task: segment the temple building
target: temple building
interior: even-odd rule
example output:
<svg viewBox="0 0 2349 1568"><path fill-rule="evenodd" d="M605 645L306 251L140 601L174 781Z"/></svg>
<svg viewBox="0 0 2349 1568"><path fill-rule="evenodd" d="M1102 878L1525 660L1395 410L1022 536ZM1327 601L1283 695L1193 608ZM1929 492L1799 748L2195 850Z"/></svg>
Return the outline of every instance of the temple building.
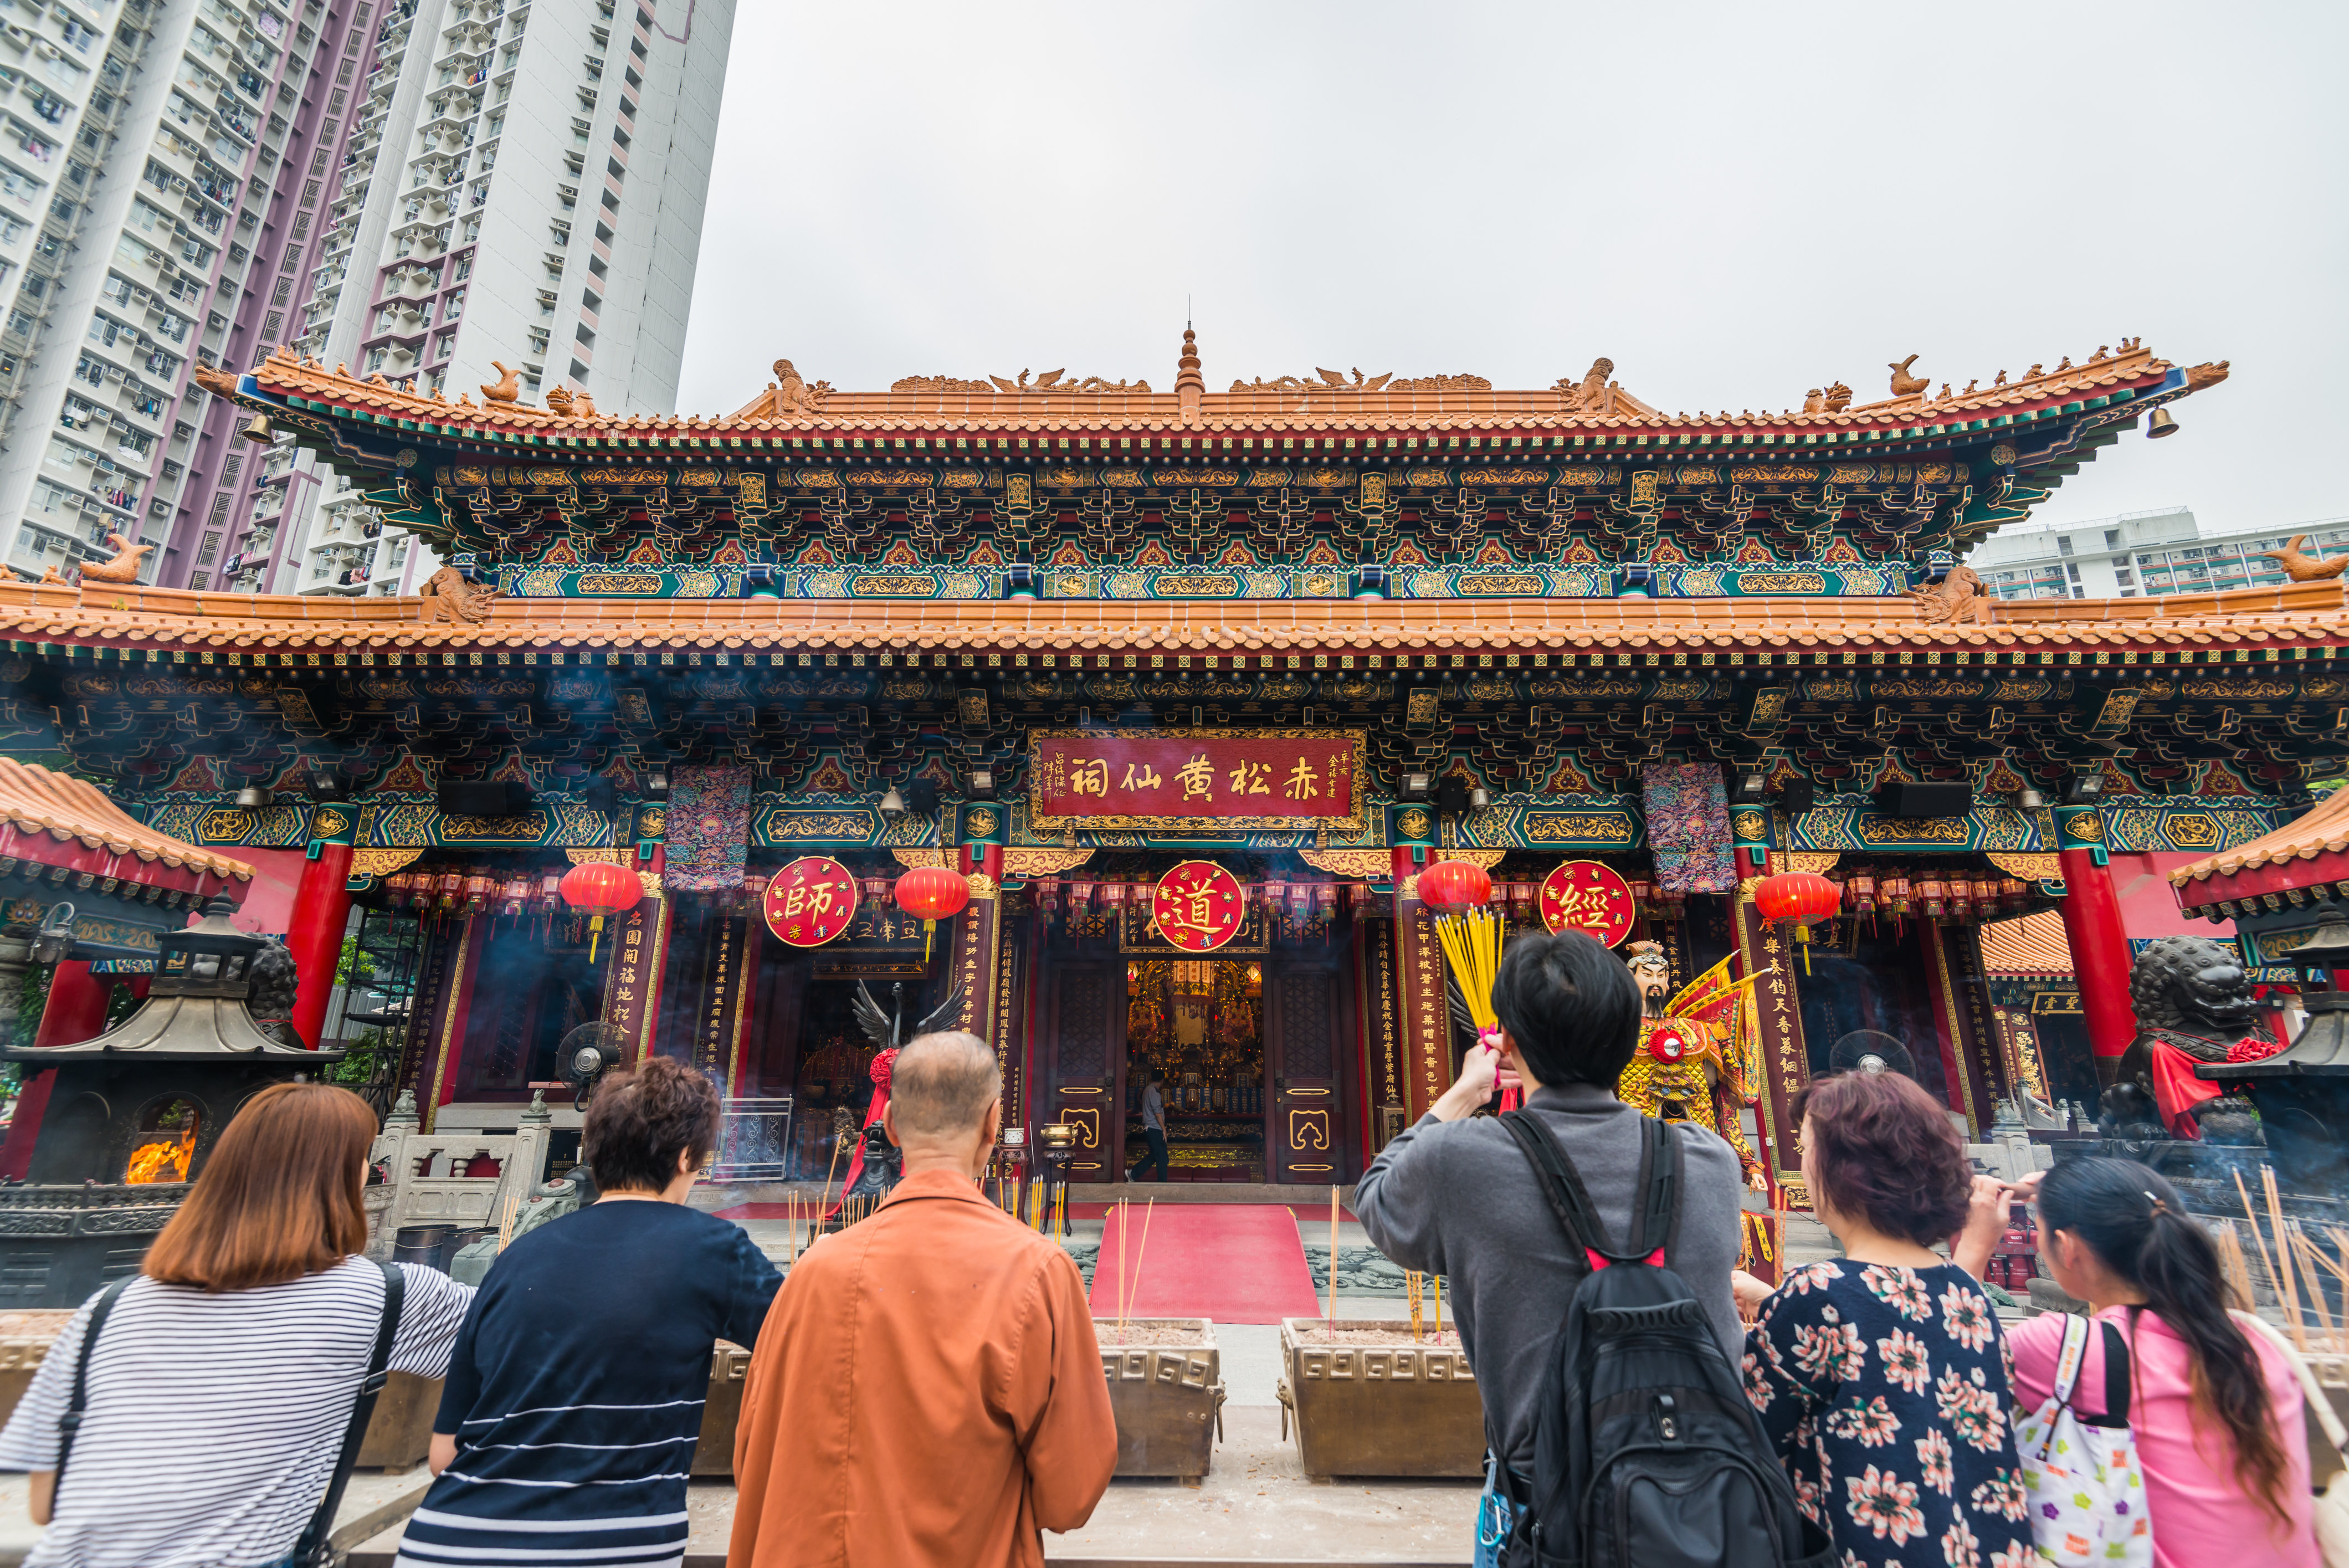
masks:
<svg viewBox="0 0 2349 1568"><path fill-rule="evenodd" d="M1050 373L911 376L884 392L841 392L785 359L764 391L722 418L618 418L579 400L420 396L286 354L205 382L264 438L287 434L448 563L414 597L323 598L0 583L0 751L92 781L156 833L228 856L282 884L301 1039L338 1041L441 1125L494 1127L566 1082L575 1040L691 1058L739 1105L792 1103L778 1168L819 1180L871 1091L872 1012L915 1021L940 1008L999 1052L1013 1127L1074 1127L1073 1177L1106 1180L1135 1152L1141 1074L1162 1069L1177 1178L1342 1182L1450 1082L1461 1048L1421 877L1443 860L1481 867L1513 930L1560 923L1661 947L1677 985L1715 966L1754 979L1738 1036L1757 1159L1796 1182L1787 1099L1852 1051L1886 1049L1974 1128L2012 1103L2092 1103L2131 1037L2127 899L2167 888L2171 869L2268 835L2349 752L2349 606L2340 579L2157 597L1999 601L1957 557L2133 431L2163 436L2224 365L2176 366L2131 339L2015 377L1989 366L1960 392L1899 370L1887 399L1790 386L1790 411L1663 413L1618 379L1609 360L1530 391L1458 373L1249 375L1216 392L1189 331L1170 382ZM1786 868L1826 874L1841 902L1801 929L1764 918L1754 888ZM42 1119L36 1076L0 1162L21 1173ZM557 890L579 866L613 867L588 901Z"/></svg>

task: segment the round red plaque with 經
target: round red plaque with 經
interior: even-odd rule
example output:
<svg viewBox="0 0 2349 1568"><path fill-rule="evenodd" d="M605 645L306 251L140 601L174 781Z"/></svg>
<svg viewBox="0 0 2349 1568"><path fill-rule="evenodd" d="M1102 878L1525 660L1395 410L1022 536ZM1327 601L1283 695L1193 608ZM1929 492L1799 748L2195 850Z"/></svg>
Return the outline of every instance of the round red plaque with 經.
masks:
<svg viewBox="0 0 2349 1568"><path fill-rule="evenodd" d="M1558 866L1542 884L1539 905L1543 919L1549 931L1578 930L1611 949L1630 935L1636 914L1636 904L1626 879L1611 867L1594 860L1571 860Z"/></svg>
<svg viewBox="0 0 2349 1568"><path fill-rule="evenodd" d="M1195 860L1179 863L1158 880L1154 890L1153 917L1161 935L1172 945L1187 951L1205 952L1222 947L1238 933L1245 918L1247 895L1231 872L1211 862Z"/></svg>
<svg viewBox="0 0 2349 1568"><path fill-rule="evenodd" d="M815 947L830 941L848 929L858 907L858 882L840 862L825 857L805 857L785 865L770 882L761 907L769 928L781 941L795 947Z"/></svg>

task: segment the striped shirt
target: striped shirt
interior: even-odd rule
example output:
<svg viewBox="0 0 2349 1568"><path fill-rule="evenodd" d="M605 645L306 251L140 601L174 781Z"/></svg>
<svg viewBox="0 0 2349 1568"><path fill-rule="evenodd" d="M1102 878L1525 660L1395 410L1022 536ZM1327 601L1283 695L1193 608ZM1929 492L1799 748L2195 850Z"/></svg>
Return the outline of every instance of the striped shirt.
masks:
<svg viewBox="0 0 2349 1568"><path fill-rule="evenodd" d="M55 1501L53 1521L26 1561L29 1568L242 1568L275 1562L290 1552L325 1494L381 1321L386 1284L379 1265L357 1257L285 1283L221 1294L137 1278L114 1304L91 1355L85 1414ZM0 1469L41 1471L57 1468L59 1431L91 1308L87 1303L57 1337L0 1437ZM430 1269L403 1266L407 1282L389 1367L427 1376L441 1376L473 1291Z"/></svg>
<svg viewBox="0 0 2349 1568"><path fill-rule="evenodd" d="M411 1519L400 1547L397 1568L679 1568L688 1540L687 1481L700 1431L715 1341L752 1345L781 1277L740 1227L676 1203L608 1199L520 1236L492 1266L458 1338L434 1430L457 1436L460 1450Z"/></svg>

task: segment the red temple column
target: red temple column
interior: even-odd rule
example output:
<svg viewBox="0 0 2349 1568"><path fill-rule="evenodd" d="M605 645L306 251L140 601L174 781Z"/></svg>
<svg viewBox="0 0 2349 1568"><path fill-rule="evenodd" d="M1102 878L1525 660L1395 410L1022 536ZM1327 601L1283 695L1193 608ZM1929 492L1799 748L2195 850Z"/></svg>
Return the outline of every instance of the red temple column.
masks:
<svg viewBox="0 0 2349 1568"><path fill-rule="evenodd" d="M92 976L88 961L67 961L57 965L34 1044L37 1048L71 1044L93 1038L103 1031L112 984L111 976ZM27 1174L38 1132L56 1079L55 1072L40 1068L23 1086L5 1145L0 1145L0 1175L21 1181Z"/></svg>
<svg viewBox="0 0 2349 1568"><path fill-rule="evenodd" d="M305 862L296 888L286 940L296 971L296 993L291 1019L294 1031L306 1047L318 1049L331 994L335 987L352 898L347 888L353 859L357 811L347 803L320 803L313 806Z"/></svg>
<svg viewBox="0 0 2349 1568"><path fill-rule="evenodd" d="M2100 1085L2109 1086L2116 1077L2119 1060L2138 1033L2129 990L2132 953L2109 867L2101 810L2093 805L2058 807L2055 811L2059 861L2066 889L2061 910L2069 950Z"/></svg>

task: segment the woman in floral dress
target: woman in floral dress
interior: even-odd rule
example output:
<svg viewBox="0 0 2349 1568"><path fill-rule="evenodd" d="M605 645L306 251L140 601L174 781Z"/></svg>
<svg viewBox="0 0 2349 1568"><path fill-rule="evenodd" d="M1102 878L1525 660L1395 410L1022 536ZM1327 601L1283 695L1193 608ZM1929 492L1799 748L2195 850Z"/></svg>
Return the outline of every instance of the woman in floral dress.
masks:
<svg viewBox="0 0 2349 1568"><path fill-rule="evenodd" d="M1743 1274L1737 1280L1741 1303L1758 1310L1744 1361L1747 1393L1790 1474L1803 1511L1832 1533L1847 1568L2023 1568L2035 1560L2013 1428L2006 1350L1991 1303L1971 1274L1938 1256L1928 1244L1960 1231L1967 1217L1971 1177L1960 1140L1941 1109L1909 1078L1890 1072L1853 1074L1815 1081L1794 1103L1802 1129L1802 1167L1816 1211L1844 1247L1845 1258L1793 1270L1775 1292Z"/></svg>

